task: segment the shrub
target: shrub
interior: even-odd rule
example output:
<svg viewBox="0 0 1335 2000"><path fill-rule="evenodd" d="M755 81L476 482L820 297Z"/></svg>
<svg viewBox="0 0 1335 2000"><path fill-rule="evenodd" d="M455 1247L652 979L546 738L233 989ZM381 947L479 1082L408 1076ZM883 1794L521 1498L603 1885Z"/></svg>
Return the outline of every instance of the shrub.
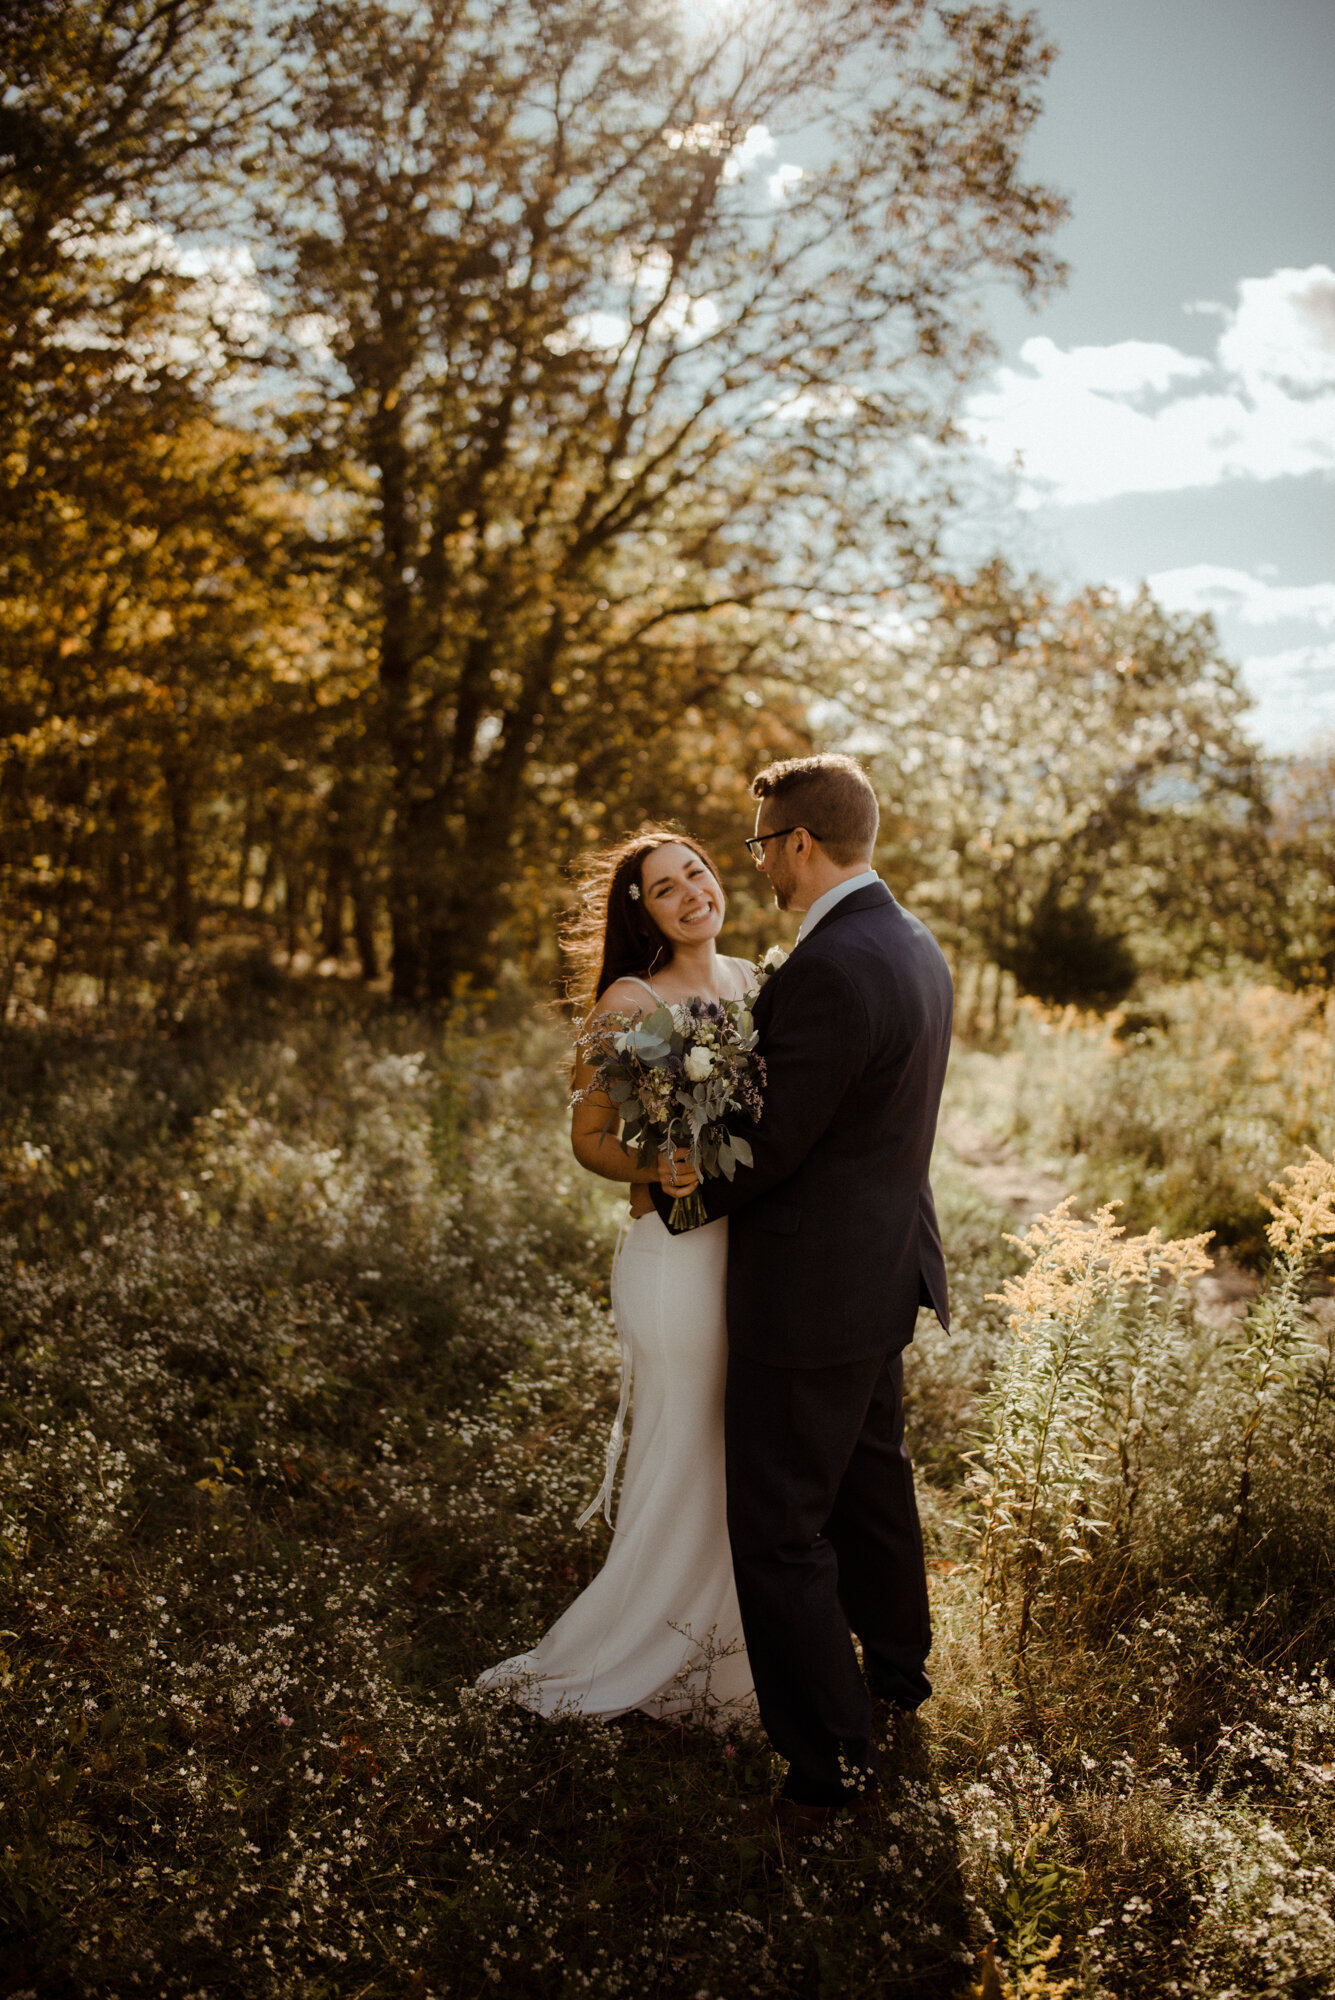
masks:
<svg viewBox="0 0 1335 2000"><path fill-rule="evenodd" d="M1125 1039L1121 1013L1101 1018L1021 1003L1010 1047L1001 1060L980 1051L956 1051L952 1087L957 1104L993 1135L1046 1162L1084 1206L1115 1199L1132 1231L1156 1227L1170 1237L1212 1230L1217 1241L1252 1261L1264 1256L1266 1215L1260 1194L1304 1146L1335 1152L1335 1002L1254 985L1222 986L1198 982L1161 993Z"/></svg>

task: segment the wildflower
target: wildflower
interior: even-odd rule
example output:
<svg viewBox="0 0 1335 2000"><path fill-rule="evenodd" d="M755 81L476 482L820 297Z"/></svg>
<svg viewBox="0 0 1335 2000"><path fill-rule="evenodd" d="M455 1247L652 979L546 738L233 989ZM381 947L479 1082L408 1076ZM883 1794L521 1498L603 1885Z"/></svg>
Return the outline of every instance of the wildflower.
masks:
<svg viewBox="0 0 1335 2000"><path fill-rule="evenodd" d="M1278 1180L1270 1183L1272 1189L1280 1198L1277 1203L1262 1195L1262 1204L1274 1218L1265 1231L1273 1250L1297 1262L1321 1254L1335 1239L1335 1164L1309 1146L1305 1162L1284 1169L1289 1186Z"/></svg>

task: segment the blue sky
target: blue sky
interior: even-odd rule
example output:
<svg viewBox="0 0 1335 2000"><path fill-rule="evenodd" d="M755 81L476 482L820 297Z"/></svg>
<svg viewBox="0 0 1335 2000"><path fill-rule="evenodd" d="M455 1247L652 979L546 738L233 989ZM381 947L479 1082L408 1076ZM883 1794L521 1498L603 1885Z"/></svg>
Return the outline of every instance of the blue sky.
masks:
<svg viewBox="0 0 1335 2000"><path fill-rule="evenodd" d="M993 479L987 522L1018 558L1074 583L1148 581L1173 608L1211 610L1258 703L1251 727L1270 749L1296 750L1335 726L1335 82L1335 0L1039 0L1035 11L1059 50L1027 157L1031 170L1066 193L1073 211L1057 242L1072 268L1068 287L1033 312L999 292L988 308L1001 351L999 366L969 401L969 422Z"/></svg>

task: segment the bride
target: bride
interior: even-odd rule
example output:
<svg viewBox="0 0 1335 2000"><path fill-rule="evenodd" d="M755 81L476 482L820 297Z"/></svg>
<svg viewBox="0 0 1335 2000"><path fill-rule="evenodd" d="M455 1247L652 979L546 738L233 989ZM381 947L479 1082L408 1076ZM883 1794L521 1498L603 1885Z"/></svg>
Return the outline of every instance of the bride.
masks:
<svg viewBox="0 0 1335 2000"><path fill-rule="evenodd" d="M488 1669L478 1687L504 1688L533 1711L613 1716L638 1708L657 1716L703 1711L714 1723L755 1715L752 1678L743 1642L726 1526L723 1429L727 1224L723 1219L675 1236L653 1210L647 1184L658 1179L669 1193L683 1192L672 1163L642 1169L606 1125L612 1106L598 1098L574 1104L571 1145L583 1167L629 1186L631 1220L612 1263L612 1310L622 1346L622 1400L602 1488L581 1523L603 1503L611 1522L611 1494L626 1404L633 1377L634 1415L614 1536L604 1568L532 1650ZM579 1011L637 1016L690 997L740 999L754 982L750 965L715 950L727 906L713 863L695 840L652 824L591 863L581 917L566 944L576 962ZM576 1090L587 1089L593 1072L576 1059Z"/></svg>

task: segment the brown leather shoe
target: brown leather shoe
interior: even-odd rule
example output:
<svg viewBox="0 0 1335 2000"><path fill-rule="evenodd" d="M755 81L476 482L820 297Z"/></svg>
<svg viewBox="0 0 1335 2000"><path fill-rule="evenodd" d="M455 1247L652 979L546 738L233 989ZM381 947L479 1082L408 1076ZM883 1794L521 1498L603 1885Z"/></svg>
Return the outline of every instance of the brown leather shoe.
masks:
<svg viewBox="0 0 1335 2000"><path fill-rule="evenodd" d="M855 1825L862 1829L869 1829L881 1823L883 1811L883 1803L880 1789L876 1788L854 1796L845 1809Z"/></svg>
<svg viewBox="0 0 1335 2000"><path fill-rule="evenodd" d="M757 1835L775 1834L788 1839L806 1838L829 1830L843 1808L803 1803L779 1795L750 1810L746 1816L747 1830Z"/></svg>
<svg viewBox="0 0 1335 2000"><path fill-rule="evenodd" d="M872 1696L873 1738L887 1752L901 1757L919 1748L923 1740L923 1719L917 1710L905 1708L881 1696Z"/></svg>
<svg viewBox="0 0 1335 2000"><path fill-rule="evenodd" d="M779 1795L747 1813L747 1830L757 1834L776 1833L787 1839L801 1839L828 1831L843 1817L861 1829L878 1823L881 1816L881 1803L878 1791L869 1791L834 1805L808 1804Z"/></svg>

